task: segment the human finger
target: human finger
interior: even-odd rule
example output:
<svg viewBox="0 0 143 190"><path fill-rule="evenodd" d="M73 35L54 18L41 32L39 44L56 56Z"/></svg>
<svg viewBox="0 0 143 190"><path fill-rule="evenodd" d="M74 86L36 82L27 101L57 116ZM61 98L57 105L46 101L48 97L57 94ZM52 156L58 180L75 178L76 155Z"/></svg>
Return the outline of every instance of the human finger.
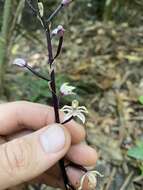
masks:
<svg viewBox="0 0 143 190"><path fill-rule="evenodd" d="M45 126L46 125L54 123L55 118L54 113L54 111L52 107L40 104L23 101L8 103L7 103L0 105L0 124L1 122L0 130L0 134L3 135L7 135L12 133L16 131L22 130L24 128L30 129L37 130ZM85 131L83 127L79 124L73 120L64 125L69 131L71 135L72 143L77 143L81 141L85 138ZM60 113L61 120L63 120L63 113Z"/></svg>
<svg viewBox="0 0 143 190"><path fill-rule="evenodd" d="M66 157L67 157L67 159L77 164L82 165L86 167L90 166L94 166L96 164L97 158L97 154L95 150L96 149L94 149L91 147L85 144L81 143L80 144L72 145L69 150Z"/></svg>
<svg viewBox="0 0 143 190"><path fill-rule="evenodd" d="M8 142L1 145L0 146L0 189L5 189L9 187L17 185L34 178L46 171L62 158L66 153L68 150L70 146L70 137L69 131L60 125L54 124L43 128L33 133L17 139Z"/></svg>

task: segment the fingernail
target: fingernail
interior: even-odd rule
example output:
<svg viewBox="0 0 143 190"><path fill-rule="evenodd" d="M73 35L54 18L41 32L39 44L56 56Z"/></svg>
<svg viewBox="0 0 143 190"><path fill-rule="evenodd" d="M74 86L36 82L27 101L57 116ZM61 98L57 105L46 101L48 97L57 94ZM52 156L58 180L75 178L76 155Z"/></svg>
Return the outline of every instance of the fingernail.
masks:
<svg viewBox="0 0 143 190"><path fill-rule="evenodd" d="M59 127L61 126L56 125L52 125L45 131L44 132L40 137L40 140L43 148L46 153L55 153L59 151L64 147L65 143L65 134L63 128Z"/></svg>

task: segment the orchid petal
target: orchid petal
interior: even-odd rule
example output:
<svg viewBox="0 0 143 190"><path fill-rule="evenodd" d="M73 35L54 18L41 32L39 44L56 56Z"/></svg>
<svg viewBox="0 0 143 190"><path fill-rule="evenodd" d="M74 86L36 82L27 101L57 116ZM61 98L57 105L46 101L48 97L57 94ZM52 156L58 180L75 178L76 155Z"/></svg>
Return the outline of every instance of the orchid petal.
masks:
<svg viewBox="0 0 143 190"><path fill-rule="evenodd" d="M89 186L91 190L94 190L96 186L97 182L96 175L95 176L92 172L88 172L87 174Z"/></svg>
<svg viewBox="0 0 143 190"><path fill-rule="evenodd" d="M66 109L73 110L71 106L66 105L62 108L60 109L62 110Z"/></svg>
<svg viewBox="0 0 143 190"><path fill-rule="evenodd" d="M77 113L76 115L83 123L84 125L85 121L85 117L84 114L81 113Z"/></svg>
<svg viewBox="0 0 143 190"><path fill-rule="evenodd" d="M63 109L60 111L67 112L72 112L74 111L67 108Z"/></svg>
<svg viewBox="0 0 143 190"><path fill-rule="evenodd" d="M97 175L101 177L103 177L105 176L100 173L101 172L95 171L91 171L91 173L97 176Z"/></svg>
<svg viewBox="0 0 143 190"><path fill-rule="evenodd" d="M86 172L82 177L80 181L80 185L78 189L78 190L82 190L83 188L83 184L86 177Z"/></svg>
<svg viewBox="0 0 143 190"><path fill-rule="evenodd" d="M85 113L88 113L88 111L86 107L85 106L81 106L77 108L79 109L77 110L79 110Z"/></svg>
<svg viewBox="0 0 143 190"><path fill-rule="evenodd" d="M69 114L65 114L64 119L63 123L64 122L67 121L69 119L73 116L72 113L67 113Z"/></svg>

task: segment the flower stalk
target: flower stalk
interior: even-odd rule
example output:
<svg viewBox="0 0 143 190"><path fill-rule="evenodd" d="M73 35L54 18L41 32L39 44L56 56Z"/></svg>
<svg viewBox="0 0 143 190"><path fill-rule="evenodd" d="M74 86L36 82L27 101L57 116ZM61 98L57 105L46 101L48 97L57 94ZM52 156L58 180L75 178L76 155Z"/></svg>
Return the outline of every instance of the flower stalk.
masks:
<svg viewBox="0 0 143 190"><path fill-rule="evenodd" d="M16 59L13 64L14 64L27 69L39 78L47 81L52 95L52 102L54 110L55 118L55 122L58 123L64 124L70 121L75 117L79 118L84 124L85 122L85 116L84 114L88 113L87 109L83 106L79 106L79 102L77 100L73 100L71 106L65 105L61 110L66 113L65 114L64 121L60 122L59 107L59 99L57 93L56 86L55 65L55 59L60 55L62 47L64 34L65 30L60 24L53 32L51 32L50 27L50 22L62 9L63 8L69 5L73 0L62 0L60 4L47 20L44 17L44 8L42 2L40 2L36 1L36 8L33 6L30 0L26 0L27 3L33 12L37 17L40 21L44 31L46 39L47 45L48 59L47 63L49 67L49 78L46 77L41 74L33 69L30 65L28 65L26 61L20 58ZM64 158L59 161L59 163L60 167L63 178L64 184L66 190L75 190L75 189L70 183L66 172L66 168ZM92 183L95 182L95 178L92 176L98 174L97 172L87 172L87 171L83 166L77 165L73 163L72 165L76 168L81 170L85 172L85 174L81 180L81 183L79 189L81 190L85 177L89 177L91 179L91 185L93 185ZM65 83L61 86L60 90L60 94L63 96L71 95L75 95L75 92L72 91L75 90L75 86L70 86L69 83ZM56 35L59 39L59 43L57 49L55 56L54 54L52 44L52 38Z"/></svg>
<svg viewBox="0 0 143 190"><path fill-rule="evenodd" d="M44 80L49 82L51 80L47 78L38 72L33 69L32 67L27 64L25 67L26 68L32 73L36 76Z"/></svg>
<svg viewBox="0 0 143 190"><path fill-rule="evenodd" d="M21 58L18 58L14 60L13 64L23 68L25 68L31 72L33 74L41 79L42 79L48 82L51 80L49 79L38 72L36 71L29 65L28 64L25 60Z"/></svg>
<svg viewBox="0 0 143 190"><path fill-rule="evenodd" d="M59 110L59 105L58 98L56 92L55 74L55 72L54 68L52 64L53 64L55 58L59 55L61 48L62 43L60 40L57 52L55 57L53 56L53 52L51 38L49 22L53 19L52 18L56 16L61 9L62 7L62 5L60 5L49 18L47 23L45 20L38 11L37 15L39 16L40 20L45 32L47 43L48 59L48 63L50 67L51 70L52 68L50 75L50 86L52 94L52 100L54 109L55 117L55 121L56 123L60 123ZM61 170L64 182L65 188L67 190L69 189L69 187L74 190L74 189L70 184L67 176L66 171L64 164L64 159L61 159L59 162L59 163ZM33 8L31 9L35 11L35 9ZM32 5L29 7L33 7ZM37 6L38 8L38 5ZM63 42L63 39L62 40Z"/></svg>

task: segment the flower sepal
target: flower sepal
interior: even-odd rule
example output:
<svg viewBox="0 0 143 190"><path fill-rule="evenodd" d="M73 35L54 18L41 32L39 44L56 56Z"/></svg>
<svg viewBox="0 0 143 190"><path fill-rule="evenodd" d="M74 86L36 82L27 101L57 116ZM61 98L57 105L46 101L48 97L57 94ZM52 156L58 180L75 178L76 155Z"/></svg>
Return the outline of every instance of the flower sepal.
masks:
<svg viewBox="0 0 143 190"><path fill-rule="evenodd" d="M88 186L90 190L94 190L96 187L97 181L96 176L104 177L104 175L100 174L101 173L95 170L93 171L89 171L85 173L82 177L80 181L80 185L78 189L78 190L82 190L83 188L84 182L87 177L88 180Z"/></svg>

